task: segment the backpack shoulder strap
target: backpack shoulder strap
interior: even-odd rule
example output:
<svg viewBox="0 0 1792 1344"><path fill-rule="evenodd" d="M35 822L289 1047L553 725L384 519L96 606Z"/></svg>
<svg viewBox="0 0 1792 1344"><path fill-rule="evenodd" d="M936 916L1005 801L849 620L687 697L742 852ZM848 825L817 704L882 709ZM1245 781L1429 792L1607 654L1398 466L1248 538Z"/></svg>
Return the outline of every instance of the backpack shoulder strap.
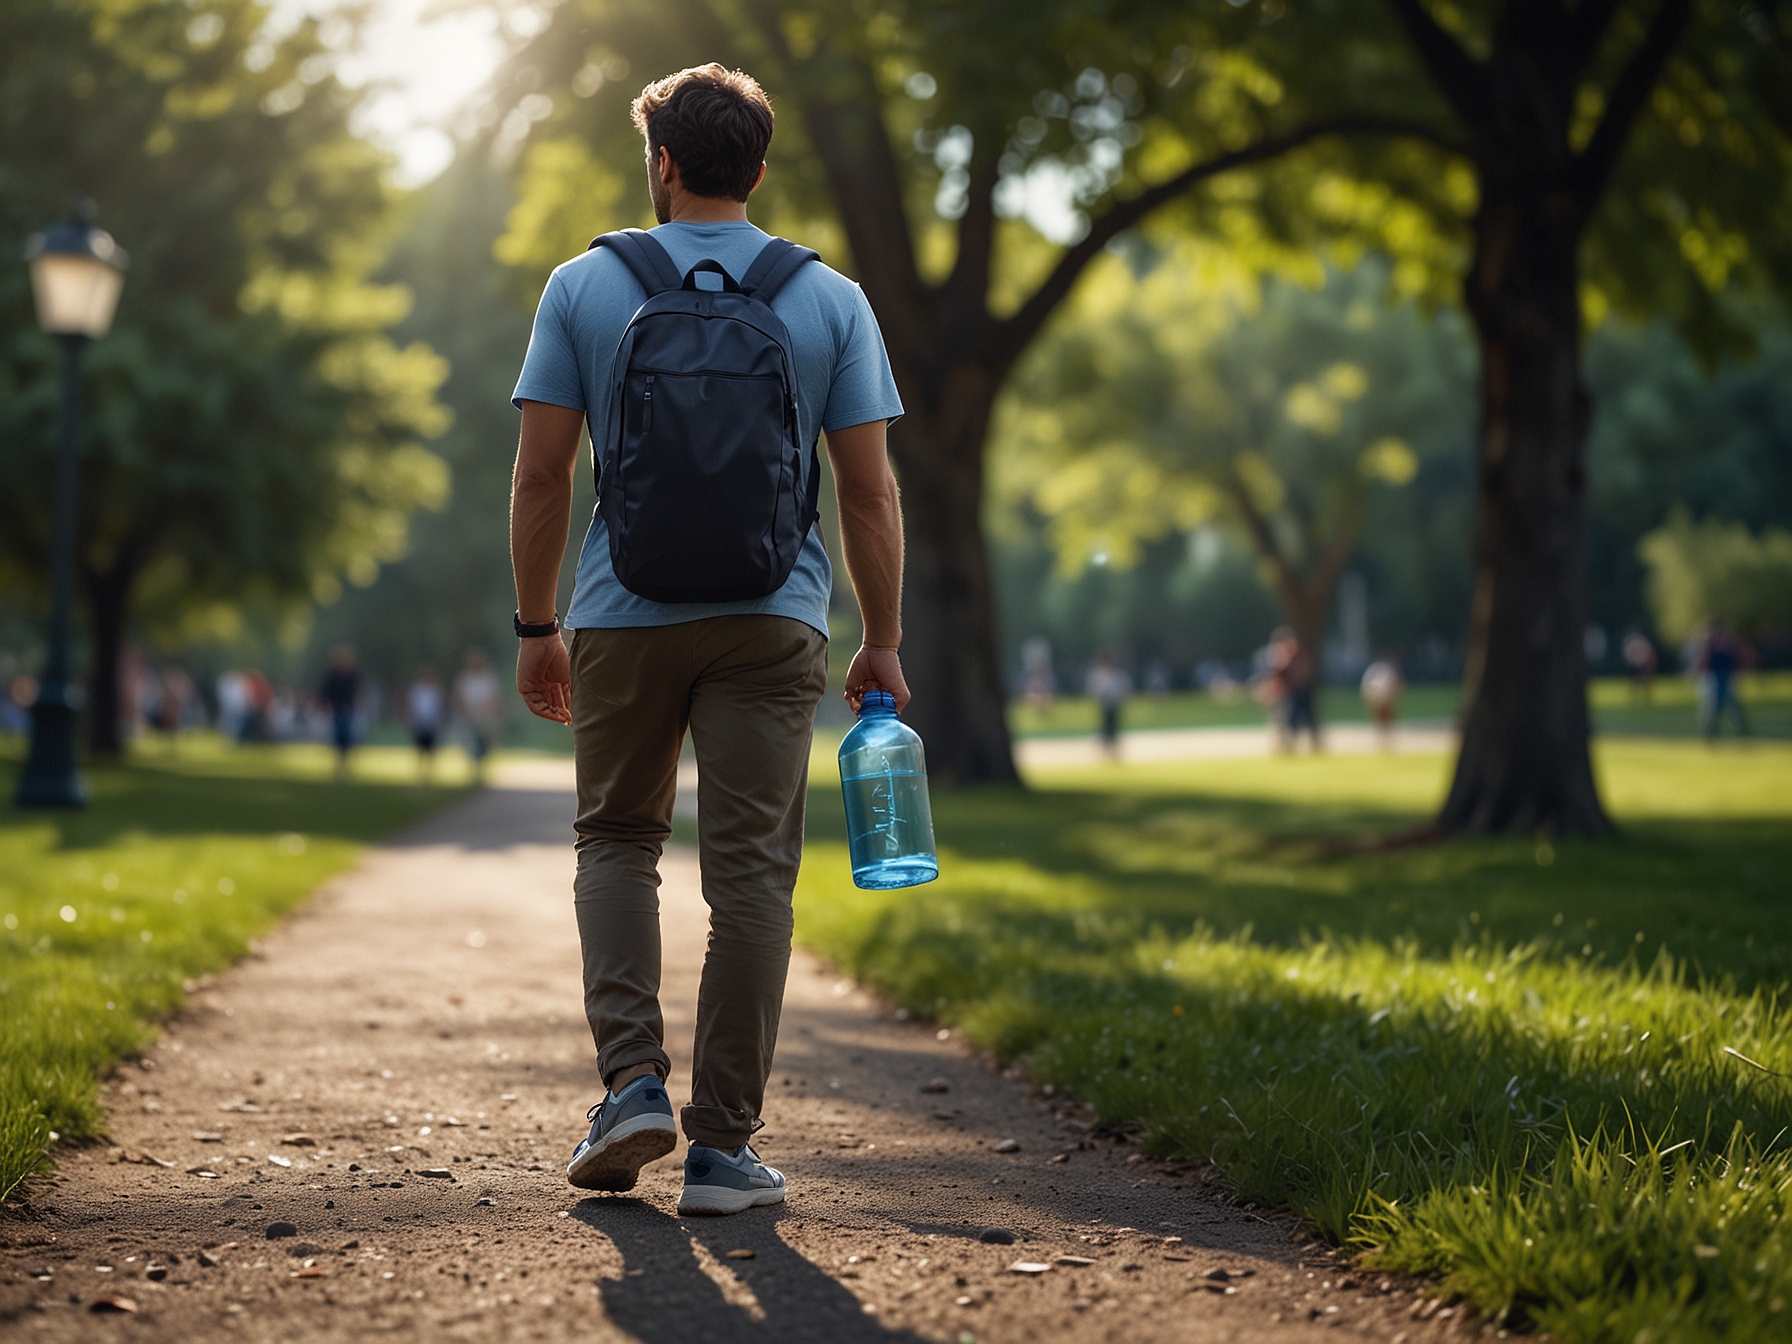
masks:
<svg viewBox="0 0 1792 1344"><path fill-rule="evenodd" d="M807 262L818 259L817 253L780 237L772 237L761 250L741 280L740 287L745 294L769 305L784 284Z"/></svg>
<svg viewBox="0 0 1792 1344"><path fill-rule="evenodd" d="M645 230L632 228L604 234L594 238L587 251L603 246L612 248L641 284L649 297L666 290L679 288L683 279L664 247Z"/></svg>

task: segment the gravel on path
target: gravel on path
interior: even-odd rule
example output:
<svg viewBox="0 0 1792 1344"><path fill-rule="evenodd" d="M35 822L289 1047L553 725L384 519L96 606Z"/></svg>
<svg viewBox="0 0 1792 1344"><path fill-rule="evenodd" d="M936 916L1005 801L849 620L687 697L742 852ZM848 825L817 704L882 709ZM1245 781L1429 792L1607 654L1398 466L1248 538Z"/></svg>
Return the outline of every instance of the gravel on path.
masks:
<svg viewBox="0 0 1792 1344"><path fill-rule="evenodd" d="M519 1340L696 1344L717 1341L1262 1341L1341 1337L1418 1343L1459 1328L1461 1317L1411 1284L1351 1269L1281 1219L1235 1207L1199 1169L1174 1169L1091 1127L1088 1113L994 1067L949 1032L906 1021L802 953L794 961L760 1151L791 1180L786 1205L710 1221L674 1216L683 1149L647 1169L631 1196L587 1196L564 1183L563 1167L601 1090L581 1009L577 942L570 904L570 768L548 761L509 770L498 784L370 852L226 974L204 983L147 1057L122 1067L108 1085L114 1143L59 1151L56 1173L32 1181L0 1215L0 1335L23 1340ZM705 923L694 852L673 846L664 858L665 1000L675 1105L683 1100Z"/></svg>

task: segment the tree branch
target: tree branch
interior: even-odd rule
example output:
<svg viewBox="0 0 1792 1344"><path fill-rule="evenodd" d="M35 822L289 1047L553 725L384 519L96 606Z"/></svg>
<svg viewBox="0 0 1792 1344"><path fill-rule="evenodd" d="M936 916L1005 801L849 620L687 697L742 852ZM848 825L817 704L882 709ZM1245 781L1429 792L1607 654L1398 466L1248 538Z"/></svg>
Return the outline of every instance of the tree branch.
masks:
<svg viewBox="0 0 1792 1344"><path fill-rule="evenodd" d="M1464 124L1472 130L1479 130L1489 115L1490 92L1487 71L1461 44L1434 19L1421 0L1387 0L1391 8L1437 88Z"/></svg>
<svg viewBox="0 0 1792 1344"><path fill-rule="evenodd" d="M971 166L966 210L957 228L957 258L943 289L959 323L980 322L986 319L994 240L993 192L998 180L997 155L985 136L985 146Z"/></svg>
<svg viewBox="0 0 1792 1344"><path fill-rule="evenodd" d="M1605 190L1632 125L1646 103L1668 59L1690 20L1691 0L1663 0L1641 43L1624 67L1608 98L1605 112L1591 138L1576 160L1580 173L1578 193L1584 217L1589 217Z"/></svg>
<svg viewBox="0 0 1792 1344"><path fill-rule="evenodd" d="M1569 19L1566 47L1573 72L1578 76L1585 70L1606 34L1622 0L1580 0Z"/></svg>
<svg viewBox="0 0 1792 1344"><path fill-rule="evenodd" d="M1001 323L996 368L1004 371L1033 338L1054 309L1065 298L1084 269L1118 235L1142 221L1150 213L1207 179L1236 169L1271 160L1327 136L1357 134L1417 137L1456 153L1464 152L1463 147L1424 123L1373 116L1346 116L1317 121L1281 135L1268 136L1248 146L1202 161L1124 201L1118 202L1091 224L1090 232L1064 254L1052 271L1017 312Z"/></svg>
<svg viewBox="0 0 1792 1344"><path fill-rule="evenodd" d="M1287 558L1283 555L1268 521L1256 507L1245 483L1234 468L1228 468L1222 479L1223 490L1230 496L1258 550L1276 572L1278 585L1295 595L1299 593L1298 578Z"/></svg>

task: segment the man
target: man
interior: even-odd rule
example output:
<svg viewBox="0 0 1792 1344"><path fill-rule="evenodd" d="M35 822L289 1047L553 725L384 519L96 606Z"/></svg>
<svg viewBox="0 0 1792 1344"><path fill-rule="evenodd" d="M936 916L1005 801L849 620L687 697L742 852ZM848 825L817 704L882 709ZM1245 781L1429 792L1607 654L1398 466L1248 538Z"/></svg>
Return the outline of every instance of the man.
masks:
<svg viewBox="0 0 1792 1344"><path fill-rule="evenodd" d="M331 738L336 754L336 774L339 779L347 779L349 772L349 754L354 744L356 711L360 687L353 648L345 644L338 644L331 650L328 671L320 688L319 697L331 716Z"/></svg>
<svg viewBox="0 0 1792 1344"><path fill-rule="evenodd" d="M483 780L487 759L501 731L503 713L502 694L498 681L491 670L484 650L476 648L468 651L463 669L454 683L454 710L468 729L470 751L477 776Z"/></svg>
<svg viewBox="0 0 1792 1344"><path fill-rule="evenodd" d="M556 631L555 601L582 425L601 447L611 427L613 355L648 291L616 249L602 245L556 269L544 292L515 399L523 415L512 502L512 550L518 597L518 689L533 714L573 726L578 786L575 903L583 950L586 1006L607 1091L567 1171L573 1185L610 1191L633 1188L639 1168L675 1148L661 1016L657 862L670 831L680 745L688 727L699 763L699 852L711 930L699 997L681 1213L728 1213L784 1199L784 1176L760 1161L748 1140L759 1126L787 971L813 715L825 687L830 566L817 529L807 532L786 581L768 596L729 602L659 602L637 594L618 579L602 512L591 517L564 626L573 631L570 652ZM770 302L793 351L796 433L806 452L824 432L839 499L843 550L866 633L845 680L854 709L872 688L909 700L899 661L902 536L897 489L886 458L886 426L902 411L876 322L859 287L812 259L792 272ZM762 179L774 116L752 78L711 63L649 84L632 108L646 144L649 192L659 225L650 235L697 287L714 289L721 278L691 269L714 260L738 283L770 239L746 219L746 200Z"/></svg>

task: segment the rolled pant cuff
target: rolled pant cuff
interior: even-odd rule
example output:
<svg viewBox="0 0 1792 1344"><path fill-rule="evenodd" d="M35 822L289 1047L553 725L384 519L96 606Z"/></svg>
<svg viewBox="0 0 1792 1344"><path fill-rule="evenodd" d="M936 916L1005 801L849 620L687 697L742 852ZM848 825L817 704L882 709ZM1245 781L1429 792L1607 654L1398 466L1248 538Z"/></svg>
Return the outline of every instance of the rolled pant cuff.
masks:
<svg viewBox="0 0 1792 1344"><path fill-rule="evenodd" d="M755 1118L729 1108L714 1106L686 1105L681 1112L681 1124L687 1140L730 1151L749 1141L759 1125Z"/></svg>
<svg viewBox="0 0 1792 1344"><path fill-rule="evenodd" d="M638 1064L653 1064L658 1067L662 1080L669 1076L670 1068L669 1056L659 1048L643 1044L632 1044L618 1047L613 1053L600 1057L600 1073L607 1089L611 1080L618 1072Z"/></svg>

